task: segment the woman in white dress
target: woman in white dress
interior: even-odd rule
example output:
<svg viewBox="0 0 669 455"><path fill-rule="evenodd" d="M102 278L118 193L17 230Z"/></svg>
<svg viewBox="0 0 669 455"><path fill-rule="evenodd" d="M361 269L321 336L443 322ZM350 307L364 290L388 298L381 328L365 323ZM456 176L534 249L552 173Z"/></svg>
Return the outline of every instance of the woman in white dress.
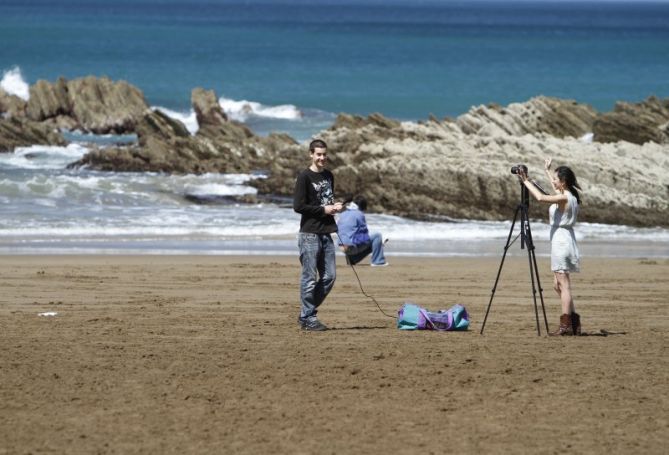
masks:
<svg viewBox="0 0 669 455"><path fill-rule="evenodd" d="M576 221L581 201L578 191L580 187L572 170L565 166L557 167L552 174L550 170L552 160L548 157L545 161L545 171L552 184L555 194L545 195L529 180L526 173L520 172L519 177L532 195L537 201L550 204L549 213L551 248L551 268L554 273L554 288L561 300L562 312L558 329L548 335L581 335L580 317L575 311L571 288L570 273L579 271L579 252L574 233L573 227Z"/></svg>

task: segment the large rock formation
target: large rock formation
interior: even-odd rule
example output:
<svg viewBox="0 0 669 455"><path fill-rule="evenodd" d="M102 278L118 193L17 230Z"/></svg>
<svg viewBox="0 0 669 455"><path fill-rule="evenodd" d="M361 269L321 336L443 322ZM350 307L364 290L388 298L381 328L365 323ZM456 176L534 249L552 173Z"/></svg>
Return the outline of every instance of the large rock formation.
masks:
<svg viewBox="0 0 669 455"><path fill-rule="evenodd" d="M9 94L0 88L0 117L17 116L21 117L25 115L26 106L26 102L18 96Z"/></svg>
<svg viewBox="0 0 669 455"><path fill-rule="evenodd" d="M669 99L661 100L655 97L651 97L640 103L632 103L620 102L616 104L613 112L601 114L593 124L594 140L600 142L617 142L622 140L637 144L641 144L652 141L658 143L669 143Z"/></svg>
<svg viewBox="0 0 669 455"><path fill-rule="evenodd" d="M11 152L18 147L24 147L34 145L66 145L66 141L61 134L54 130L51 126L31 121L18 116L13 116L6 118L0 118L0 152Z"/></svg>
<svg viewBox="0 0 669 455"><path fill-rule="evenodd" d="M597 113L591 106L579 103L575 101L540 96L531 99L524 103L513 103L506 107L495 105L473 107L469 112L458 117L456 122L464 133L482 136L489 136L504 134L519 136L530 133L543 132L559 138L566 137L580 137L587 133L591 132Z"/></svg>
<svg viewBox="0 0 669 455"><path fill-rule="evenodd" d="M269 167L271 158L276 150L296 144L293 139L285 135L271 135L266 138L257 137L245 126L229 121L218 105L215 94L201 89L194 89L192 97L192 101L200 127L196 135L192 136L181 122L170 118L158 110L154 111L147 110L136 127L139 144L126 147L119 147L95 150L70 166L85 166L96 169L105 170L144 172L195 173L220 172L218 173L249 172L254 169Z"/></svg>
<svg viewBox="0 0 669 455"><path fill-rule="evenodd" d="M544 156L552 156L555 163L569 165L574 169L583 188L582 221L638 225L669 225L669 150L667 146L651 143L641 146L623 142L612 144L585 143L570 137L562 139L545 133L514 135L499 131L483 136L467 133L451 121L406 122L385 124L377 118L364 121L347 116L339 119L333 128L320 135L329 144L332 168L336 177L338 194L364 193L370 201L370 210L422 219L460 218L500 220L511 218L521 196L518 178L510 173L510 166L519 163L527 163L532 177L536 177L546 188L551 187L543 173ZM296 173L308 163L308 153L304 147L294 147L277 154L280 161L291 168L256 183L260 191L290 194ZM545 218L547 207L531 203L532 216Z"/></svg>
<svg viewBox="0 0 669 455"><path fill-rule="evenodd" d="M364 193L370 201L370 210L423 219L459 218L501 220L511 218L520 197L520 186L509 167L519 163L528 164L532 177L549 186L542 171L544 157L552 156L556 164L566 164L574 169L583 188L583 209L580 220L646 226L669 224L669 145L652 142L640 145L622 141L614 143L590 143L577 139L592 130L597 114L592 108L569 101L540 97L524 103L515 103L504 108L496 106L475 108L454 120L430 119L424 122L400 122L375 114L368 117L340 115L333 126L319 135L329 143L332 170L336 174L338 194ZM261 194L292 195L295 175L308 164L308 151L286 135L256 136L243 125L227 120L213 92L195 89L191 98L201 129L192 137L182 124L157 111L145 111L136 128L139 139L138 145L94 151L75 164L105 170L174 172L178 173L241 172L262 169L269 171L269 178L253 181ZM546 207L532 202L532 217L546 217Z"/></svg>
<svg viewBox="0 0 669 455"><path fill-rule="evenodd" d="M48 122L58 127L68 129L77 129L98 134L134 132L136 125L148 107L140 90L124 81L114 82L105 77L98 78L90 76L69 81L61 77L54 84L41 80L30 87L30 96L25 113L32 121Z"/></svg>
<svg viewBox="0 0 669 455"><path fill-rule="evenodd" d="M219 103L213 90L206 90L202 88L196 88L192 90L191 97L192 105L196 114L196 118L199 126L201 128L208 126L212 126L216 127L228 121L228 118Z"/></svg>

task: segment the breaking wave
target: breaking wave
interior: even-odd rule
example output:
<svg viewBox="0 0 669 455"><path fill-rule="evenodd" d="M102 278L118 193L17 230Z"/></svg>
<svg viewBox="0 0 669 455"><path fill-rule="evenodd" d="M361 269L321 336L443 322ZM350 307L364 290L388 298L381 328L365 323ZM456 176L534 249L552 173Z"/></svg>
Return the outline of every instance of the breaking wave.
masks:
<svg viewBox="0 0 669 455"><path fill-rule="evenodd" d="M3 72L3 76L0 82L0 86L5 92L19 97L26 101L29 99L29 84L24 80L19 67L16 66Z"/></svg>

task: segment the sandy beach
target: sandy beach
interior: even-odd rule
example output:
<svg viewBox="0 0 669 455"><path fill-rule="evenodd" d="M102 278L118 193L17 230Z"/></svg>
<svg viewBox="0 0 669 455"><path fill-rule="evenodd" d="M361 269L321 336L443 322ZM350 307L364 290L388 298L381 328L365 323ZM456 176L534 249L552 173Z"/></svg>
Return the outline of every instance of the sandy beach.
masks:
<svg viewBox="0 0 669 455"><path fill-rule="evenodd" d="M322 333L302 333L296 325L298 261L289 257L135 256L3 256L1 262L0 349L0 454L31 453L463 453L664 453L669 433L667 310L669 259L586 259L574 281L576 302L586 333L597 334L603 329L616 335L560 338L537 337L526 259L514 256L506 262L483 337L479 333L499 259L425 259L393 258L390 268L356 267L366 290L391 314L407 299L434 310L461 303L471 312L471 331L455 333L403 332L361 294L353 272L338 260L338 282L319 315L333 330ZM545 257L539 263L551 330L560 315Z"/></svg>

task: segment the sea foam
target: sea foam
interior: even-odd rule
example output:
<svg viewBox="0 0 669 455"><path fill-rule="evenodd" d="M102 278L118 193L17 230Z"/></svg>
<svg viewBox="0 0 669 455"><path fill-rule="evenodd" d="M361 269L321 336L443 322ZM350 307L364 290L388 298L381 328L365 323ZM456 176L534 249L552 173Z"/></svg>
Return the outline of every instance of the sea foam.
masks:
<svg viewBox="0 0 669 455"><path fill-rule="evenodd" d="M155 112L155 110L159 110L171 118L179 121L185 125L188 131L192 134L194 134L198 131L199 127L197 120L195 111L191 109L190 112L187 113L175 111L170 109L158 106L153 106L152 108Z"/></svg>
<svg viewBox="0 0 669 455"><path fill-rule="evenodd" d="M209 183L201 185L187 186L185 190L187 195L199 197L206 197L237 196L252 194L257 194L257 189L247 186L233 185Z"/></svg>
<svg viewBox="0 0 669 455"><path fill-rule="evenodd" d="M303 118L303 113L295 105L289 105L267 106L257 102L243 100L239 101L221 97L218 103L229 118L236 121L243 122L253 118L261 118L283 120L299 120ZM191 134L195 134L199 128L195 112L192 108L189 112L181 112L158 106L154 106L152 109L161 111L171 118L179 121L184 124Z"/></svg>
<svg viewBox="0 0 669 455"><path fill-rule="evenodd" d="M70 144L64 147L58 146L53 146L35 145L27 147L17 147L12 154L0 154L0 168L47 169L62 169L68 164L81 158L90 150L80 144Z"/></svg>
<svg viewBox="0 0 669 455"><path fill-rule="evenodd" d="M19 67L14 67L9 70L3 72L3 77L0 83L0 87L6 92L19 97L26 101L29 99L29 85L23 78Z"/></svg>
<svg viewBox="0 0 669 455"><path fill-rule="evenodd" d="M257 102L244 100L238 101L221 97L219 103L224 111L231 119L243 122L252 117L261 117L288 120L298 120L302 118L303 114L296 106L287 104L288 105L267 106Z"/></svg>

